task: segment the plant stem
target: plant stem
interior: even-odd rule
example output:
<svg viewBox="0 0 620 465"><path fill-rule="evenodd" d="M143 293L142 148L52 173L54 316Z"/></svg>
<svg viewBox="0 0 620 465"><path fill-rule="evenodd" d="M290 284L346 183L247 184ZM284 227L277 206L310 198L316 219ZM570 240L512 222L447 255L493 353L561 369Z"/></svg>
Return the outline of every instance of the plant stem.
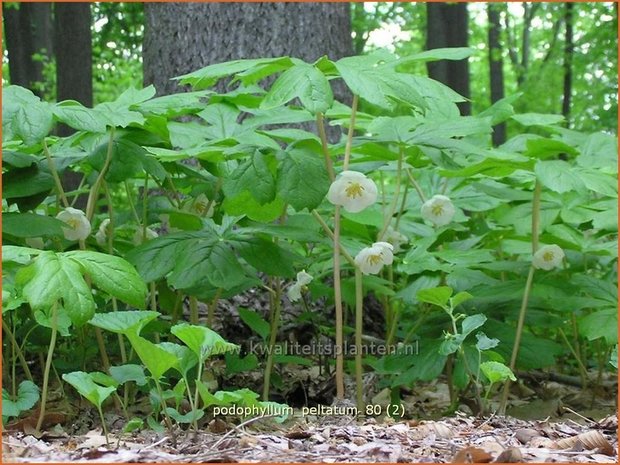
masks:
<svg viewBox="0 0 620 465"><path fill-rule="evenodd" d="M268 356L264 376L263 392L262 395L264 401L269 401L270 381L274 363L274 351L281 312L280 299L280 292L281 292L279 280L276 277L275 285L270 283L270 320L270 330L268 350Z"/></svg>
<svg viewBox="0 0 620 465"><path fill-rule="evenodd" d="M335 181L335 174L332 161L329 153L327 137L325 132L323 115L321 113L317 113L317 130L318 130L321 142L326 168L331 182Z"/></svg>
<svg viewBox="0 0 620 465"><path fill-rule="evenodd" d="M105 162L97 178L90 191L87 203L86 212L86 216L90 222L93 216L100 188L111 162L114 148L114 138L115 128L111 126Z"/></svg>
<svg viewBox="0 0 620 465"><path fill-rule="evenodd" d="M41 404L40 411L35 430L38 434L39 433L45 417L45 413L50 369L51 369L52 359L56 342L57 332L57 310L58 302L54 302L52 307L51 330L51 336L44 371L43 384L41 394Z"/></svg>
<svg viewBox="0 0 620 465"><path fill-rule="evenodd" d="M109 446L110 445L107 427L105 421L101 406L97 405L97 409L99 414L104 434L106 440L106 444Z"/></svg>
<svg viewBox="0 0 620 465"><path fill-rule="evenodd" d="M2 327L6 334L16 355L19 360L23 370L28 380L33 381L33 378L22 351L17 343L13 333L6 322L4 317L2 319Z"/></svg>
<svg viewBox="0 0 620 465"><path fill-rule="evenodd" d="M355 360L356 390L356 402L358 411L363 412L365 409L365 405L363 395L363 377L362 354L362 342L363 320L363 277L360 269L356 266L355 273L355 294L356 298L355 327L355 349L356 347Z"/></svg>
<svg viewBox="0 0 620 465"><path fill-rule="evenodd" d="M399 157L397 165L396 185L395 190L391 204L387 214L384 218L384 225L381 231L378 236L378 241L382 241L390 225L392 219L396 210L397 205L400 192L401 180L402 164L404 155L402 147L399 152Z"/></svg>
<svg viewBox="0 0 620 465"><path fill-rule="evenodd" d="M46 157L50 171L54 179L56 185L57 193L63 204L65 208L70 206L65 194L60 177L54 163L45 140L43 138L42 144L44 153Z"/></svg>
<svg viewBox="0 0 620 465"><path fill-rule="evenodd" d="M343 310L341 290L340 259L340 206L335 206L333 245L333 270L334 290L335 310L336 322L335 326L336 336L335 346L336 356L336 396L338 400L344 399L344 365L343 342Z"/></svg>
<svg viewBox="0 0 620 465"><path fill-rule="evenodd" d="M423 203L426 202L426 198L421 188L411 173L409 169L405 169L405 171L411 183L418 194L419 197Z"/></svg>
<svg viewBox="0 0 620 465"><path fill-rule="evenodd" d="M407 197L409 189L409 183L405 183L405 188L402 199L398 214L397 215L394 227L395 230L398 230L398 227L405 208L406 202Z"/></svg>
<svg viewBox="0 0 620 465"><path fill-rule="evenodd" d="M509 368L514 372L520 344L529 297L531 290L535 268L531 265L527 278L518 320L514 343ZM532 255L534 255L538 248L539 236L540 206L542 185L536 180L534 189L532 205L532 229L531 233L532 239ZM501 416L505 414L511 381L506 379L498 412Z"/></svg>
<svg viewBox="0 0 620 465"><path fill-rule="evenodd" d="M330 239L334 240L334 234L331 230L327 224L320 215L317 210L312 210L312 214L322 227L323 229L330 238ZM340 249L342 254L349 263L354 267L356 266L354 259L341 245Z"/></svg>
<svg viewBox="0 0 620 465"><path fill-rule="evenodd" d="M587 370L582 361L578 355L574 347L572 346L563 330L559 327L559 332L563 340L569 349L572 355L574 356L579 368L580 375L582 388L585 388L587 385Z"/></svg>
<svg viewBox="0 0 620 465"><path fill-rule="evenodd" d="M207 326L210 328L212 328L214 320L215 315L215 311L217 307L222 291L222 288L218 288L214 297L211 302L210 302L208 307Z"/></svg>
<svg viewBox="0 0 620 465"><path fill-rule="evenodd" d="M352 146L352 141L353 135L355 128L356 115L358 104L359 99L358 95L354 95L353 97L351 114L349 126L347 134L347 139L345 147L345 155L343 165L343 170L347 171L350 161Z"/></svg>
<svg viewBox="0 0 620 465"><path fill-rule="evenodd" d="M198 324L198 302L196 297L192 296L191 295L189 299L190 313L190 323L195 325Z"/></svg>

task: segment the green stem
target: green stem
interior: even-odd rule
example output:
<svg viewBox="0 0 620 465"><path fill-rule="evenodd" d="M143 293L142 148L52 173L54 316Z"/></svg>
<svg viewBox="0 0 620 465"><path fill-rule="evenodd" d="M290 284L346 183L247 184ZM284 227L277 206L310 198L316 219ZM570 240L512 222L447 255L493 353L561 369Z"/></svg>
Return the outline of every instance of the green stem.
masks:
<svg viewBox="0 0 620 465"><path fill-rule="evenodd" d="M320 215L317 210L312 210L312 214L332 241L334 240L334 234L327 224ZM356 266L354 259L345 249L341 247L341 252L350 265L354 267Z"/></svg>
<svg viewBox="0 0 620 465"><path fill-rule="evenodd" d="M326 168L331 182L335 181L335 174L331 157L329 153L327 137L325 132L323 115L321 113L317 113L317 127L322 145L322 149L324 157Z"/></svg>
<svg viewBox="0 0 620 465"><path fill-rule="evenodd" d="M569 349L569 350L574 357L578 365L580 374L582 388L585 388L587 385L587 370L571 343L569 341L566 335L563 330L559 327L559 332L563 340Z"/></svg>
<svg viewBox="0 0 620 465"><path fill-rule="evenodd" d="M421 188L411 173L409 169L405 169L405 171L411 183L418 194L419 197L423 203L427 200Z"/></svg>
<svg viewBox="0 0 620 465"><path fill-rule="evenodd" d="M162 405L161 403L162 412L164 416L164 420L168 429L169 433L175 442L175 437L173 429L173 425L171 420L166 410L167 406L164 398L163 391L160 384L158 379L153 378L156 386L156 389L159 395Z"/></svg>
<svg viewBox="0 0 620 465"><path fill-rule="evenodd" d="M17 343L13 333L6 322L4 318L2 318L2 327L6 334L16 355L19 360L26 377L31 381L33 381L33 378L26 361L22 351Z"/></svg>
<svg viewBox="0 0 620 465"><path fill-rule="evenodd" d="M198 302L196 297L192 296L190 296L189 304L190 308L190 323L195 325L198 324L199 319L198 314Z"/></svg>
<svg viewBox="0 0 620 465"><path fill-rule="evenodd" d="M196 417L196 406L198 405L199 395L199 385L202 381L202 376L203 366L206 360L202 359L198 366L197 374L195 386L195 391L194 400L192 404L191 394L187 397L190 397L190 405L192 409L194 416L193 425L196 431L198 431L197 421ZM189 394L189 386L186 381L187 388Z"/></svg>
<svg viewBox="0 0 620 465"><path fill-rule="evenodd" d="M97 409L100 417L100 419L104 433L105 439L106 439L106 443L108 446L110 445L107 427L105 421L103 413L100 405L97 405Z"/></svg>
<svg viewBox="0 0 620 465"><path fill-rule="evenodd" d="M363 320L363 277L360 269L356 266L355 273L355 292L356 300L355 323L355 349L356 347L355 360L356 390L356 400L358 411L362 412L365 411L365 405L363 395L363 377L362 354L362 342Z"/></svg>
<svg viewBox="0 0 620 465"><path fill-rule="evenodd" d="M524 323L527 307L532 286L535 268L531 265L527 278L519 315L513 348L509 368L514 371L518 354ZM532 204L532 229L531 233L532 239L532 256L538 250L539 237L540 208L542 187L540 182L536 179L534 190ZM505 414L511 381L507 380L504 387L498 412L501 416Z"/></svg>
<svg viewBox="0 0 620 465"><path fill-rule="evenodd" d="M137 224L139 226L141 222L137 210L133 201L132 194L128 181L124 181L125 188L127 196L127 200L131 211Z"/></svg>
<svg viewBox="0 0 620 465"><path fill-rule="evenodd" d="M407 198L409 189L409 183L405 183L405 188L402 199L398 214L397 215L394 227L395 230L398 230L398 227L402 216L404 212Z"/></svg>
<svg viewBox="0 0 620 465"><path fill-rule="evenodd" d="M65 194L60 177L54 163L45 140L43 140L42 144L44 153L46 157L50 171L55 182L56 186L57 193L61 200L65 208L70 206Z"/></svg>
<svg viewBox="0 0 620 465"><path fill-rule="evenodd" d="M343 170L347 171L350 161L352 146L352 141L354 130L359 97L357 95L353 95L352 108L346 143L345 148L345 153L343 165Z"/></svg>
<svg viewBox="0 0 620 465"><path fill-rule="evenodd" d="M110 127L110 136L108 144L105 162L97 178L90 191L87 203L86 212L86 216L90 222L94 214L94 213L100 188L111 162L114 148L114 139L115 127Z"/></svg>
<svg viewBox="0 0 620 465"><path fill-rule="evenodd" d="M274 363L274 351L281 312L280 299L280 292L281 292L279 280L275 280L275 287L273 284L268 288L270 292L270 333L268 349L268 356L264 376L263 392L262 395L264 401L269 401L270 381Z"/></svg>
<svg viewBox="0 0 620 465"><path fill-rule="evenodd" d="M335 310L336 321L335 323L336 339L335 343L336 359L336 396L338 400L344 399L344 365L343 342L343 310L341 288L340 259L341 254L340 247L340 206L335 206L333 244L333 271Z"/></svg>
<svg viewBox="0 0 620 465"><path fill-rule="evenodd" d="M399 157L397 166L397 170L396 185L395 190L391 204L388 212L384 218L384 225L378 237L378 241L382 241L389 227L397 207L399 195L400 195L401 177L403 159L404 155L402 147L399 153Z"/></svg>
<svg viewBox="0 0 620 465"><path fill-rule="evenodd" d="M215 316L215 311L217 307L222 291L222 288L218 288L214 297L211 302L210 302L208 307L207 326L212 329Z"/></svg>
<svg viewBox="0 0 620 465"><path fill-rule="evenodd" d="M57 309L58 303L55 301L52 307L51 330L51 337L46 361L44 371L43 384L41 394L41 405L38 419L35 430L36 432L40 432L40 431L45 415L49 377L56 340L57 334Z"/></svg>

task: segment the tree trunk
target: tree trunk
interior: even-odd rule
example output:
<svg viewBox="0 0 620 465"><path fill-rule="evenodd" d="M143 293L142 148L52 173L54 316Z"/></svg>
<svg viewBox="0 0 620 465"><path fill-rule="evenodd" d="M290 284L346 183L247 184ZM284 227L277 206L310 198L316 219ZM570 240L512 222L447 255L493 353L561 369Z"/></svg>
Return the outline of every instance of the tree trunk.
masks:
<svg viewBox="0 0 620 465"><path fill-rule="evenodd" d="M573 41L573 13L574 5L570 2L566 2L565 7L565 37L564 60L563 64L564 72L563 93L562 114L565 118L567 127L569 127L569 122L571 103L572 81L572 61L574 44Z"/></svg>
<svg viewBox="0 0 620 465"><path fill-rule="evenodd" d="M145 3L145 33L143 53L145 85L154 84L159 94L169 94L178 91L177 83L170 78L199 69L207 65L236 59L283 56L294 56L307 61L313 61L324 55L337 59L352 54L351 23L348 3ZM334 89L337 98L339 93Z"/></svg>
<svg viewBox="0 0 620 465"><path fill-rule="evenodd" d="M90 3L55 3L54 8L54 35L56 59L57 101L72 99L77 101L88 107L92 107L93 101L92 70L91 10ZM67 169L63 175L63 184L67 192L77 189L83 177L78 173ZM59 136L67 136L75 131L65 125L59 125L56 131ZM77 200L75 206L82 209L86 207L87 195L80 195Z"/></svg>
<svg viewBox="0 0 620 465"><path fill-rule="evenodd" d="M43 71L43 63L39 60L34 59L34 54L41 54L51 58L52 48L52 20L50 3L21 3L9 6L4 6L3 10L6 44L9 61L9 79L11 84L18 85L31 89L34 93L41 95L41 87L34 84L44 82Z"/></svg>
<svg viewBox="0 0 620 465"><path fill-rule="evenodd" d="M468 15L466 3L453 4L428 2L427 7L427 34L426 49L449 47L467 47L468 41ZM465 60L453 61L444 60L428 63L427 68L430 77L447 85L466 98L470 97L469 61ZM461 102L459 107L463 115L469 115L471 111L471 102Z"/></svg>
<svg viewBox="0 0 620 465"><path fill-rule="evenodd" d="M70 99L78 101L86 106L92 106L93 101L92 78L91 12L89 3L56 3L54 7L55 18L54 31L56 58L57 101ZM60 135L67 135L67 129L64 129Z"/></svg>
<svg viewBox="0 0 620 465"><path fill-rule="evenodd" d="M488 19L489 23L488 30L489 58L490 96L492 104L504 98L504 79L503 68L502 47L500 41L501 30L500 17L501 7L490 3L487 6ZM506 140L506 124L503 122L494 127L492 137L493 145L496 146L503 144Z"/></svg>

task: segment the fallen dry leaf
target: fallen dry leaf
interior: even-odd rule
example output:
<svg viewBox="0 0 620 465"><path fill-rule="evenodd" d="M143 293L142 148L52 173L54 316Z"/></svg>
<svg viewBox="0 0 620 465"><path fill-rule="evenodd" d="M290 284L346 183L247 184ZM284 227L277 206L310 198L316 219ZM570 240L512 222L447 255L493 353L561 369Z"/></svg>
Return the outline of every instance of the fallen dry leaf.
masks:
<svg viewBox="0 0 620 465"><path fill-rule="evenodd" d="M602 453L611 456L615 454L613 448L607 439L597 430L592 430L572 437L561 439L554 442L554 447L558 449L571 449L578 445L579 441L585 449L592 450L597 450Z"/></svg>
<svg viewBox="0 0 620 465"><path fill-rule="evenodd" d="M452 460L452 463L488 463L492 461L493 457L488 453L482 449L474 447L467 447L458 451L457 451Z"/></svg>
<svg viewBox="0 0 620 465"><path fill-rule="evenodd" d="M519 463L523 461L523 456L519 448L515 447L510 447L505 450L496 458L495 463Z"/></svg>

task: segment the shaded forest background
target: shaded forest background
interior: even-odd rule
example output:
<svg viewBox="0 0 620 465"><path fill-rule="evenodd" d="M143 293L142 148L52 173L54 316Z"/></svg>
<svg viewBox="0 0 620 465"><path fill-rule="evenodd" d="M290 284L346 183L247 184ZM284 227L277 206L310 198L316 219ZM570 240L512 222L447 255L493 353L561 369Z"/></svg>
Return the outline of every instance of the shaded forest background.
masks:
<svg viewBox="0 0 620 465"><path fill-rule="evenodd" d="M216 62L262 56L291 55L312 61L325 53L334 59L353 54L365 54L383 48L401 56L432 48L469 46L476 51L468 60L429 63L429 68L416 70L443 82L471 100L460 108L463 114L479 113L503 97L522 94L513 104L517 112L563 113L569 127L583 131L603 130L615 133L617 117L617 31L618 5L614 3L472 3L468 4L379 2L340 4L161 4L123 3L8 3L3 6L4 29L3 84L19 84L48 100L72 99L91 105L116 98L127 87L154 84L160 94L174 92L176 85L170 78ZM496 127L494 142L499 145L510 133L510 128Z"/></svg>

